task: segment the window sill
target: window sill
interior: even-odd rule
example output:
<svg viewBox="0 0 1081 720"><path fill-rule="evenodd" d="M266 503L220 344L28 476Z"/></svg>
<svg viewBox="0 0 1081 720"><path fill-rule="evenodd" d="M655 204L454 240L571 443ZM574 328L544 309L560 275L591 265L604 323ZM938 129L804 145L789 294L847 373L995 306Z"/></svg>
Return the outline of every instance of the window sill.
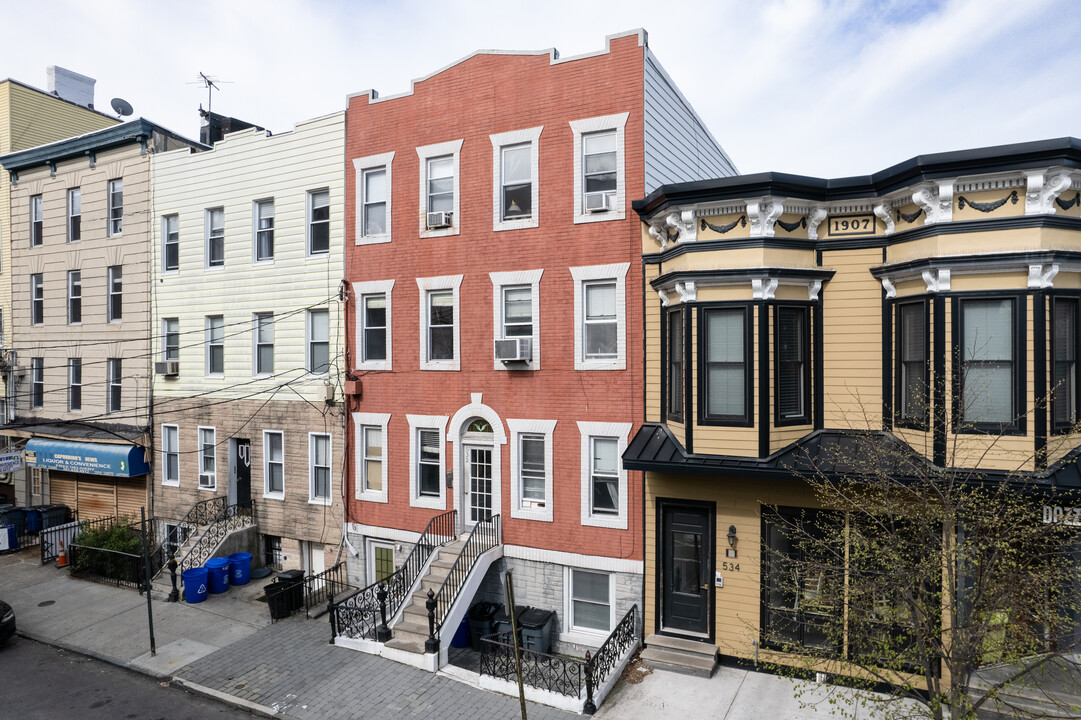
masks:
<svg viewBox="0 0 1081 720"><path fill-rule="evenodd" d="M591 515L581 519L581 525L586 526L613 529L617 529L626 530L628 526L626 515L611 514L613 515Z"/></svg>
<svg viewBox="0 0 1081 720"><path fill-rule="evenodd" d="M285 500L284 492L280 493L264 493L263 496L264 499L283 501Z"/></svg>
<svg viewBox="0 0 1081 720"><path fill-rule="evenodd" d="M161 485L165 487L179 487L180 483L179 479L175 481L171 481L163 480Z"/></svg>
<svg viewBox="0 0 1081 720"><path fill-rule="evenodd" d="M314 505L327 507L331 506L333 501L331 499L309 498L308 503L310 505Z"/></svg>
<svg viewBox="0 0 1081 720"><path fill-rule="evenodd" d="M252 265L255 266L273 266L275 261L273 257L265 259L257 259L253 260Z"/></svg>
<svg viewBox="0 0 1081 720"><path fill-rule="evenodd" d="M440 496L418 496L410 499L410 506L438 510L444 510L446 503L444 497Z"/></svg>
<svg viewBox="0 0 1081 720"><path fill-rule="evenodd" d="M460 371L460 363L457 361L439 360L437 361L428 361L420 364L420 369L426 371Z"/></svg>
<svg viewBox="0 0 1081 720"><path fill-rule="evenodd" d="M444 237L456 236L460 235L460 230L456 225L450 226L452 227L427 230L422 230L418 236L422 239L434 239Z"/></svg>
<svg viewBox="0 0 1081 720"><path fill-rule="evenodd" d="M602 213L584 213L575 215L573 220L574 224L585 224L612 221L620 221L625 219L626 215L625 210L620 211L610 210L608 212Z"/></svg>
<svg viewBox="0 0 1081 720"><path fill-rule="evenodd" d="M493 231L508 231L535 228L539 227L539 221L531 217L523 218L511 220L496 221L493 225Z"/></svg>
<svg viewBox="0 0 1081 720"><path fill-rule="evenodd" d="M364 245L390 243L391 242L391 238L390 234L384 234L380 235L368 235L360 236L355 239L355 245Z"/></svg>
<svg viewBox="0 0 1081 720"><path fill-rule="evenodd" d="M387 493L383 492L362 491L355 494L355 499L358 501L380 503L386 504L388 501Z"/></svg>
<svg viewBox="0 0 1081 720"><path fill-rule="evenodd" d="M200 486L199 485L198 490L202 491L211 492L217 492L217 490L216 486L208 487L204 486Z"/></svg>
<svg viewBox="0 0 1081 720"><path fill-rule="evenodd" d="M578 360L575 364L575 370L579 370L586 371L591 370L602 371L625 370L626 366L625 360L619 359L611 360Z"/></svg>
<svg viewBox="0 0 1081 720"><path fill-rule="evenodd" d="M552 510L547 507L543 509L519 508L511 510L511 517L515 519L542 522L554 522L553 514Z"/></svg>
<svg viewBox="0 0 1081 720"><path fill-rule="evenodd" d="M391 362L384 360L374 360L370 361L365 361L358 363L354 369L359 371L362 370L366 371L375 370L387 371L391 370Z"/></svg>
<svg viewBox="0 0 1081 720"><path fill-rule="evenodd" d="M813 422L810 418L804 417L798 417L800 418L786 419L775 419L773 425L777 428L803 426L809 426L813 424Z"/></svg>
<svg viewBox="0 0 1081 720"><path fill-rule="evenodd" d="M585 646L595 648L600 647L607 638L610 632L581 628L571 628L569 631L559 633L558 638L558 642Z"/></svg>

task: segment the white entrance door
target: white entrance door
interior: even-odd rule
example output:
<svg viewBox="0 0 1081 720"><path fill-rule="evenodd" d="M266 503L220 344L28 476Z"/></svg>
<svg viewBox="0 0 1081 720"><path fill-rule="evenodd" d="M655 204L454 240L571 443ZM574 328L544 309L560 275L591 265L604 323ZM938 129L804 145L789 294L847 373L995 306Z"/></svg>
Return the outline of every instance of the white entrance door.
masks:
<svg viewBox="0 0 1081 720"><path fill-rule="evenodd" d="M492 460L492 448L488 446L465 445L463 456L464 497L465 519L467 525L472 526L477 522L489 518L492 513L494 493L499 491L493 485Z"/></svg>

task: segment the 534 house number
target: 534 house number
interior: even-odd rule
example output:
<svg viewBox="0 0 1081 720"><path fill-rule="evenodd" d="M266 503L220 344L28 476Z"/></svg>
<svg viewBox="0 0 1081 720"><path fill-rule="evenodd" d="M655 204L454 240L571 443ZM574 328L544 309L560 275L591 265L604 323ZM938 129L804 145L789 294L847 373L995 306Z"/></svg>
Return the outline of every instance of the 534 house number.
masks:
<svg viewBox="0 0 1081 720"><path fill-rule="evenodd" d="M1053 523L1081 527L1081 507L1043 506L1043 522L1049 524Z"/></svg>
<svg viewBox="0 0 1081 720"><path fill-rule="evenodd" d="M723 561L722 564L722 571L731 572L739 572L740 568L739 563L735 562Z"/></svg>
<svg viewBox="0 0 1081 720"><path fill-rule="evenodd" d="M871 214L837 217L830 217L828 225L828 235L833 236L858 235L872 234L876 231L875 217Z"/></svg>

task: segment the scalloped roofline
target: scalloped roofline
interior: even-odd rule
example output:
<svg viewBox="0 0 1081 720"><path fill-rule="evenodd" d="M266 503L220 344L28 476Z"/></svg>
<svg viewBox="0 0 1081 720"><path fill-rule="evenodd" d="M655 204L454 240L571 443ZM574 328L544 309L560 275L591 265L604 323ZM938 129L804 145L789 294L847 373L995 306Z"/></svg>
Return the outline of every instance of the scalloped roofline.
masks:
<svg viewBox="0 0 1081 720"><path fill-rule="evenodd" d="M530 51L523 51L488 49L477 50L446 65L422 77L411 80L409 90L396 94L380 97L375 89L371 88L346 95L346 107L353 98L369 96L369 105L414 95L416 84L430 79L477 56L484 55L504 55L531 56L550 55L550 66L610 54L611 41L637 35L639 47L648 47L648 34L642 27L605 36L605 46L603 50L593 51L560 59L558 50L554 47L542 50Z"/></svg>

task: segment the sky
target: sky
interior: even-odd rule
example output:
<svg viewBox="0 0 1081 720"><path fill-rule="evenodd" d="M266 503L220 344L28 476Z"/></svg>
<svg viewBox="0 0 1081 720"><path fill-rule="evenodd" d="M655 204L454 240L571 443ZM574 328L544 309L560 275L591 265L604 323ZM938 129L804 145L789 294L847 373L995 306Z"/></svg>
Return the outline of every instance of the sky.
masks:
<svg viewBox="0 0 1081 720"><path fill-rule="evenodd" d="M125 98L139 115L188 137L198 138L198 107L209 102L199 72L218 80L212 109L279 132L289 131L296 122L345 109L347 94L373 88L383 96L408 91L410 83L480 49L537 51L555 47L563 58L604 49L606 35L644 27L652 51L742 173L777 171L829 178L869 174L921 154L1081 134L1081 40L1080 0L693 0L595 2L591 0L296 0L162 2L149 0L0 0L0 75L45 89L47 65L58 65L97 79L95 107L108 113L112 97Z"/></svg>

